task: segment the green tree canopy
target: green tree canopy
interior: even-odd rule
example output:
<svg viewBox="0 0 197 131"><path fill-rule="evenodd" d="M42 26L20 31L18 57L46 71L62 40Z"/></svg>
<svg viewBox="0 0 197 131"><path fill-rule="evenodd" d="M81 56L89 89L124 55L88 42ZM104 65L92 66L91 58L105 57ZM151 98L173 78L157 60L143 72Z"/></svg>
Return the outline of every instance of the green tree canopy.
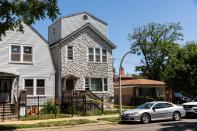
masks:
<svg viewBox="0 0 197 131"><path fill-rule="evenodd" d="M165 76L164 77L166 82L171 86L176 88L177 89L182 91L191 96L196 96L197 94L197 43L192 41L193 42L187 42L186 45L181 48L178 49L171 58L168 64L167 65L165 72Z"/></svg>
<svg viewBox="0 0 197 131"><path fill-rule="evenodd" d="M59 14L59 10L57 6L57 0L1 0L0 3L0 38L4 35L7 30L12 30L17 29L17 31L19 31L23 32L23 27L22 23L29 25L33 24L37 20L43 19L47 17L48 16L52 21L56 19Z"/></svg>
<svg viewBox="0 0 197 131"><path fill-rule="evenodd" d="M182 28L179 23L160 24L156 23L149 23L148 25L142 26L134 29L134 32L131 34L129 34L129 39L131 42L131 49L133 53L133 54L142 55L143 59L141 60L142 64L141 66L136 66L136 70L141 72L143 76L150 79L159 80L164 80L163 75L163 73L166 67L166 63L168 63L170 55L173 52L177 49L179 45L175 43L179 40L182 40L183 36L181 32Z"/></svg>

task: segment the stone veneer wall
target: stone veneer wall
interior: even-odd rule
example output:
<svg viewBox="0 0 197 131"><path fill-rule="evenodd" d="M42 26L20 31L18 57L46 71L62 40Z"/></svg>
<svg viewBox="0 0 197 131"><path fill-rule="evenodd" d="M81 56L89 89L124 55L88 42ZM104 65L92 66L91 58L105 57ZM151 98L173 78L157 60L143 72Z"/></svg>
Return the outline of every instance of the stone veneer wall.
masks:
<svg viewBox="0 0 197 131"><path fill-rule="evenodd" d="M73 75L79 78L77 81L76 86L75 86L77 90L85 90L85 77L95 77L100 78L107 77L108 79L108 92L101 92L97 94L109 98L109 96L113 96L113 77L112 56L112 47L108 46L110 45L108 44L89 28L86 28L74 35L70 38L66 40L62 43L61 54L62 69L61 74L62 77L69 75ZM98 48L105 48L107 51L107 63L97 62L88 62L88 49L89 47ZM67 45L73 46L74 50L74 57L73 61L67 61Z"/></svg>

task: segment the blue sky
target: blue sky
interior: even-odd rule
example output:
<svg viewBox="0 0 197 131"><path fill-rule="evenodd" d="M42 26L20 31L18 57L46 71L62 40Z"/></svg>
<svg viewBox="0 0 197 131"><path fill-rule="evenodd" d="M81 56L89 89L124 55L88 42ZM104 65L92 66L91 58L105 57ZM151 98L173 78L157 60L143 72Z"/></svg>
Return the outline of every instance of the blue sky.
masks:
<svg viewBox="0 0 197 131"><path fill-rule="evenodd" d="M144 25L151 22L163 23L174 22L180 22L183 28L184 39L181 43L182 45L186 41L190 41L192 40L197 41L197 0L59 0L58 3L60 10L61 15L59 17L82 11L87 11L92 14L99 18L108 23L108 35L110 40L116 44L117 48L113 52L114 66L118 72L119 62L124 53L129 50L130 46L130 41L128 41L128 33L132 33L134 28L140 26ZM123 66L127 73L135 73L135 66L140 64L140 57L133 55L129 55L125 60ZM46 19L41 21L37 21L34 26L47 40L48 36L48 27L52 22L48 19Z"/></svg>

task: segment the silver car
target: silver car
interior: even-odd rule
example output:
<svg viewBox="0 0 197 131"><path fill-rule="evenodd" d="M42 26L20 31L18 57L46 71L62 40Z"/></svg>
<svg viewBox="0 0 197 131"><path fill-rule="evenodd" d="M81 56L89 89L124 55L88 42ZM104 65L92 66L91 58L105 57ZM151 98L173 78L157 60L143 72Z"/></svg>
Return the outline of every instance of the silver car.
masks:
<svg viewBox="0 0 197 131"><path fill-rule="evenodd" d="M131 109L124 112L123 112L122 116L122 120L125 121L140 121L145 124L146 124L152 121L157 120L173 119L173 120L177 121L181 119L181 117L184 117L185 115L186 114L184 109L183 106L179 106L168 102L160 101L155 101L153 102L148 102L140 106L139 106L135 109Z"/></svg>

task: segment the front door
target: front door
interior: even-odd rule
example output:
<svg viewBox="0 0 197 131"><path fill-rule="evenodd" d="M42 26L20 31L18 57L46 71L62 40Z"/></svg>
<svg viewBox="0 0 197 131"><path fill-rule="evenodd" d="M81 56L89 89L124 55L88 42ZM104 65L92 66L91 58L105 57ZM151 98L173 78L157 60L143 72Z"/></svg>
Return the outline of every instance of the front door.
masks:
<svg viewBox="0 0 197 131"><path fill-rule="evenodd" d="M66 82L66 91L70 91L74 90L74 79L67 79Z"/></svg>
<svg viewBox="0 0 197 131"><path fill-rule="evenodd" d="M0 103L9 103L11 99L11 80L9 79L0 79Z"/></svg>

